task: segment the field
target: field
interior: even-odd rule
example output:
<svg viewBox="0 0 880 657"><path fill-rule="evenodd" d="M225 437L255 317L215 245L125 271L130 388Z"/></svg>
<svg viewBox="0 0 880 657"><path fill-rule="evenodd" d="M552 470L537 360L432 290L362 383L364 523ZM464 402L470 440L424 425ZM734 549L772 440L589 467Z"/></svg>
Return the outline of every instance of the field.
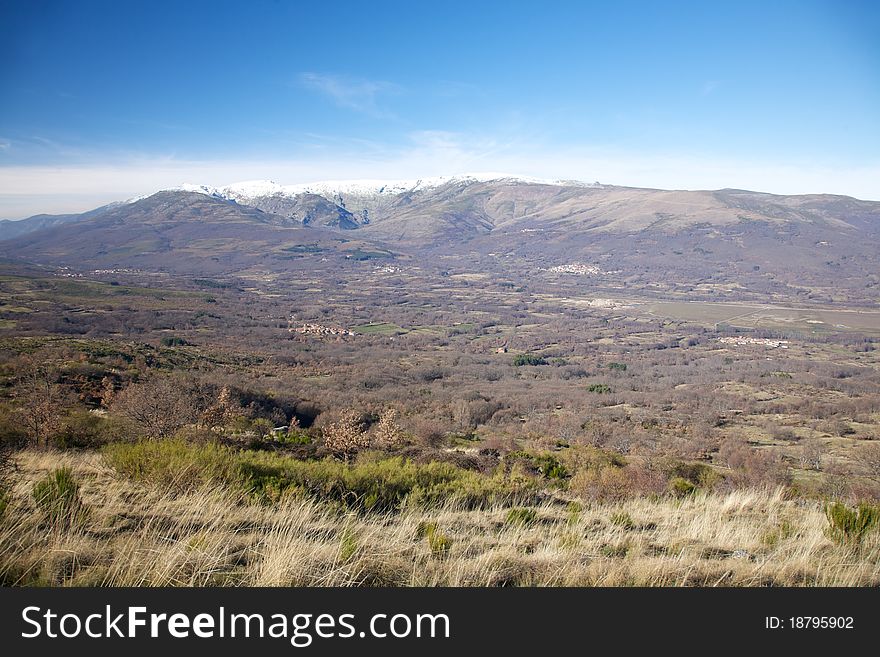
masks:
<svg viewBox="0 0 880 657"><path fill-rule="evenodd" d="M177 494L120 480L102 460L93 456L22 453L20 492L25 497L28 485L61 464L72 469L82 484L82 497L91 514L86 522L47 533L35 509L0 529L0 546L5 584L97 586L614 586L836 586L877 585L880 580L880 543L875 536L857 548L840 548L827 536L825 516L818 502L805 505L787 499L781 490L700 494L680 500L639 498L611 504L544 503L519 517L502 507L471 511L451 503L431 510L408 509L395 514L340 514L310 500L290 498L271 506L250 502L221 487Z"/></svg>
<svg viewBox="0 0 880 657"><path fill-rule="evenodd" d="M486 275L464 260L383 265L355 257L321 263L321 252L303 248L292 270L192 277L125 270L75 272L6 266L0 286L0 433L4 449L0 575L6 584L123 585L654 585L879 585L877 512L880 494L880 384L876 310L815 303L685 302L668 296L622 295L613 281L547 280L508 261Z"/></svg>

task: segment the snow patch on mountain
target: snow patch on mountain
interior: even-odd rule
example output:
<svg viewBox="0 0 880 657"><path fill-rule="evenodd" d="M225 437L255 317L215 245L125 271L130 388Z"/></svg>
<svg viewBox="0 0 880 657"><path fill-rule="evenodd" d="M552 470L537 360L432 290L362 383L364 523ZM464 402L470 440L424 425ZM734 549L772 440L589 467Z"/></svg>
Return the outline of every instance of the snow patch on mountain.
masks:
<svg viewBox="0 0 880 657"><path fill-rule="evenodd" d="M481 182L497 182L513 184L542 184L546 185L591 187L600 185L568 180L552 180L533 178L497 173L479 173L454 176L441 176L402 180L363 179L357 180L335 180L283 185L270 180L243 181L222 187L194 184L185 184L162 191L182 191L199 193L218 198L240 202L275 196L292 197L308 193L319 195L331 199L342 195L351 196L390 196L435 188L450 184L459 184L464 185ZM128 202L133 202L146 197L139 197Z"/></svg>

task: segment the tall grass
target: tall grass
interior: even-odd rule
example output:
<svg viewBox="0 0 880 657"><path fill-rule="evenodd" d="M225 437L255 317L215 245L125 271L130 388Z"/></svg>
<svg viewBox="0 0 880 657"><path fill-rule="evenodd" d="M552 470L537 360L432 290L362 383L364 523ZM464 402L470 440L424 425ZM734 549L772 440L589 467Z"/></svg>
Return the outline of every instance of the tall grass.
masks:
<svg viewBox="0 0 880 657"><path fill-rule="evenodd" d="M4 520L0 521L0 582L7 585L201 586L205 585L462 586L601 585L851 586L880 584L880 531L866 531L857 550L831 540L823 504L788 501L780 490L746 490L723 494L698 492L683 498L639 498L617 503L597 503L576 507L550 501L518 507L530 522L506 522L511 506L493 504L477 509L454 499L428 508L412 505L370 513L333 507L311 496L285 495L272 505L224 484L181 489L158 487L120 476L97 456L25 453L20 456L20 477ZM86 521L46 533L30 492L34 484L60 465L67 466L78 483L80 496L91 511Z"/></svg>

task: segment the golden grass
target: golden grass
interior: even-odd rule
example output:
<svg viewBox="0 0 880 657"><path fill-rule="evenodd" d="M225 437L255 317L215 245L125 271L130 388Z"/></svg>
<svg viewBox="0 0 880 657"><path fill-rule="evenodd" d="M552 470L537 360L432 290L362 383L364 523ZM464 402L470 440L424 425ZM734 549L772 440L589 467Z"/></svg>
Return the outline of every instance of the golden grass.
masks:
<svg viewBox="0 0 880 657"><path fill-rule="evenodd" d="M211 488L183 494L154 490L119 478L94 454L29 452L21 453L13 503L0 527L0 575L6 585L202 586L206 585L259 586L505 586L606 586L749 586L772 585L817 586L880 585L880 538L875 531L858 547L837 546L825 536L826 520L820 503L786 500L781 491L752 490L692 497L684 500L640 498L617 504L593 505L572 513L562 502L537 506L537 520L525 526L505 523L508 508L469 511L449 506L435 511L408 510L395 514L339 514L306 499L287 499L273 506L260 505L222 489ZM72 468L80 482L83 499L90 511L87 521L76 527L47 527L29 498L33 482L61 465ZM431 521L448 541L448 550L433 550L420 527Z"/></svg>

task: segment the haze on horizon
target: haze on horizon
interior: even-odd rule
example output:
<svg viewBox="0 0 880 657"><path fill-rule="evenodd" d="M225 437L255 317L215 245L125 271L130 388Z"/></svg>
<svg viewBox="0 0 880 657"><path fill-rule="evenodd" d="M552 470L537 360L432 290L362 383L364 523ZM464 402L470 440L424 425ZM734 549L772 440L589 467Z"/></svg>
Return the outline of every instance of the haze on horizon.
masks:
<svg viewBox="0 0 880 657"><path fill-rule="evenodd" d="M740 188L777 193L836 193L880 201L880 9L872 2L803 1L718 3L574 3L447 3L443 5L338 3L322 7L281 2L5 2L0 9L5 34L0 43L0 219L16 219L39 213L75 212L187 182L221 186L243 180L270 179L287 184L329 179L406 179L480 171L635 186L684 189Z"/></svg>

